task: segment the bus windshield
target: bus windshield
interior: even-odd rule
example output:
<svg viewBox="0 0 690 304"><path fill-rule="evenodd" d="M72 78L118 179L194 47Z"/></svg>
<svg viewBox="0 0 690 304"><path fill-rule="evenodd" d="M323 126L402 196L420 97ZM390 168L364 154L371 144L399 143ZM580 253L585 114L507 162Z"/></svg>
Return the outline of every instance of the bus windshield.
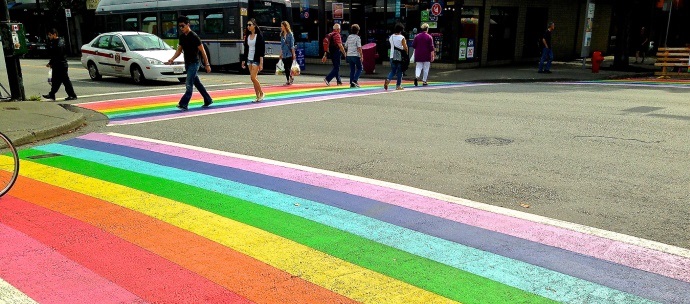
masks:
<svg viewBox="0 0 690 304"><path fill-rule="evenodd" d="M250 18L254 18L261 27L280 27L280 23L284 20L283 18L283 14L285 11L285 4L268 1L249 1Z"/></svg>

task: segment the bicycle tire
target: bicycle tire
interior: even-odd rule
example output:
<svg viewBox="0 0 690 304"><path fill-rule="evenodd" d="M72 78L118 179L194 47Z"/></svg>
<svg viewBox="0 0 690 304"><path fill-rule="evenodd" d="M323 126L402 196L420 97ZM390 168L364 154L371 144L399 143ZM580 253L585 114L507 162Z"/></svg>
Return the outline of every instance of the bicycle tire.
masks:
<svg viewBox="0 0 690 304"><path fill-rule="evenodd" d="M17 180L19 173L19 157L15 146L7 136L0 132L0 198L10 190Z"/></svg>

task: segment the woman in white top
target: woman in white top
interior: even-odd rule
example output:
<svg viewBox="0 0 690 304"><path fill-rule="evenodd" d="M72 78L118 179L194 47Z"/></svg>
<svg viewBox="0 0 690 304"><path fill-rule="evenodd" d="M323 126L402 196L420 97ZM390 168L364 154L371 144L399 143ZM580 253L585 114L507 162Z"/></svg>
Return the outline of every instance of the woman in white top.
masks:
<svg viewBox="0 0 690 304"><path fill-rule="evenodd" d="M260 30L254 18L251 18L247 24L247 31L245 32L244 45L244 56L242 62L242 68L248 67L250 71L250 77L253 84L256 96L257 98L252 102L261 102L264 98L264 93L262 90L261 85L257 78L258 74L263 68L263 64L265 53L265 42Z"/></svg>
<svg viewBox="0 0 690 304"><path fill-rule="evenodd" d="M401 84L403 71L402 70L402 64L403 58L400 57L407 56L408 48L407 43L405 37L401 34L404 29L404 25L397 23L394 29L394 33L389 39L391 46L390 54L391 64L391 70L384 84L384 89L387 90L390 82L395 75L396 79L396 90L403 90ZM401 53L401 52L395 49L404 50L404 54L398 54L396 57L396 52Z"/></svg>
<svg viewBox="0 0 690 304"><path fill-rule="evenodd" d="M358 35L360 28L358 24L353 24L350 30L350 34L347 39L345 45L347 52L346 60L350 66L350 87L355 89L355 87L359 88L358 80L362 72L363 68L362 61L363 61L363 57L361 39Z"/></svg>

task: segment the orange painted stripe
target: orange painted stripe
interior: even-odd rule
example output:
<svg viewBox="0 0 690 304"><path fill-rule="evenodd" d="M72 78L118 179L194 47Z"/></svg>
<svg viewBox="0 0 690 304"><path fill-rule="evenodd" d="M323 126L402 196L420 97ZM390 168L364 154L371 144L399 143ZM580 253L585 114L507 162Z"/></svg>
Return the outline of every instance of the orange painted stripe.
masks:
<svg viewBox="0 0 690 304"><path fill-rule="evenodd" d="M261 303L305 303L317 301L327 303L356 303L350 299L302 279L217 243L185 230L134 211L91 197L20 176L14 195L22 199L66 215L90 224L137 245L204 277L254 302Z"/></svg>

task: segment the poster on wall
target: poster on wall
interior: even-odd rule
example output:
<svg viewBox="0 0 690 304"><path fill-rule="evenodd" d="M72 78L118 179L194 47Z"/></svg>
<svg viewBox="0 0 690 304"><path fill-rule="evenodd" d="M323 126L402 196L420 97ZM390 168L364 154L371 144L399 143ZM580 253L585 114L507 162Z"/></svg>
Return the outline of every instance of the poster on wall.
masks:
<svg viewBox="0 0 690 304"><path fill-rule="evenodd" d="M466 60L467 56L467 38L460 38L459 41L459 51L458 60L462 61Z"/></svg>
<svg viewBox="0 0 690 304"><path fill-rule="evenodd" d="M344 11L343 10L344 8L343 3L332 3L332 7L333 19L342 20L343 18Z"/></svg>
<svg viewBox="0 0 690 304"><path fill-rule="evenodd" d="M589 57L592 36L593 26L593 21L595 9L595 5L594 0L587 0L587 14L584 21L584 32L581 50L581 56L584 58Z"/></svg>
<svg viewBox="0 0 690 304"><path fill-rule="evenodd" d="M474 39L468 39L467 44L467 59L473 59L474 57L475 48L474 45Z"/></svg>

